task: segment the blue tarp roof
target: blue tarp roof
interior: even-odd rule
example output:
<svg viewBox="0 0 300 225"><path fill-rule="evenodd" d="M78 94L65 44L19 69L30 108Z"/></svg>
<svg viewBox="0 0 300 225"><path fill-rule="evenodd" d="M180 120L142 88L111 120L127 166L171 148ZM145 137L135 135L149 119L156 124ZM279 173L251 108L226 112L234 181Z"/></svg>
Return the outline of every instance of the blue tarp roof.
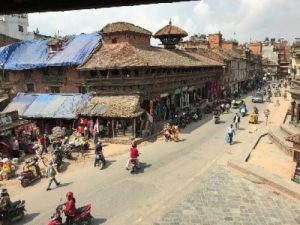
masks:
<svg viewBox="0 0 300 225"><path fill-rule="evenodd" d="M36 94L38 95L32 94L28 94L20 93L14 98L10 104L6 107L4 111L6 112L13 111L9 109L13 109L16 110L17 106L21 103L28 103L30 96L32 97L29 105L27 105L26 109L21 109L23 110L18 109L19 115L25 118L53 118L68 119L72 119L77 117L77 112L80 108L84 106L87 101L91 98L89 94Z"/></svg>
<svg viewBox="0 0 300 225"><path fill-rule="evenodd" d="M49 59L48 56L48 47L47 45L49 40L42 39L27 41L22 41L0 48L0 68L2 64L5 70L17 70L32 69L55 66L73 66L79 65L85 61L91 53L99 44L101 40L101 35L98 33L93 33L89 34L85 34L75 35L70 38L61 50L58 51L54 56Z"/></svg>
<svg viewBox="0 0 300 225"><path fill-rule="evenodd" d="M56 53L56 55L51 58L47 63L48 66L61 66L78 65L85 61L86 59L97 45L99 44L100 39L100 35L97 33L94 33L90 34L83 34L75 36L69 41L63 51L60 51Z"/></svg>
<svg viewBox="0 0 300 225"><path fill-rule="evenodd" d="M13 111L17 110L19 115L23 115L24 112L29 106L38 96L38 94L34 95L35 94L18 93L17 95L9 104L3 111L4 113Z"/></svg>

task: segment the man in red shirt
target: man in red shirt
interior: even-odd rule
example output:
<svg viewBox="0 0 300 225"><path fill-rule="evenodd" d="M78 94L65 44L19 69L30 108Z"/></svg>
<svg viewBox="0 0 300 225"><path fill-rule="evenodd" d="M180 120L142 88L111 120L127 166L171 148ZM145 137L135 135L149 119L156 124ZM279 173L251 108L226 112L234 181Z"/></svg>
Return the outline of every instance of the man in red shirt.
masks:
<svg viewBox="0 0 300 225"><path fill-rule="evenodd" d="M66 197L67 197L67 201L64 204L64 212L66 216L66 224L68 225L72 224L72 222L76 214L76 210L75 203L76 201L74 197L73 196L73 192L67 192Z"/></svg>
<svg viewBox="0 0 300 225"><path fill-rule="evenodd" d="M139 162L138 160L139 152L137 148L137 144L134 142L132 145L131 149L130 147L130 156L127 161L126 165L126 169L130 170L129 169L129 166L131 162L132 159L136 160L137 167L139 168Z"/></svg>

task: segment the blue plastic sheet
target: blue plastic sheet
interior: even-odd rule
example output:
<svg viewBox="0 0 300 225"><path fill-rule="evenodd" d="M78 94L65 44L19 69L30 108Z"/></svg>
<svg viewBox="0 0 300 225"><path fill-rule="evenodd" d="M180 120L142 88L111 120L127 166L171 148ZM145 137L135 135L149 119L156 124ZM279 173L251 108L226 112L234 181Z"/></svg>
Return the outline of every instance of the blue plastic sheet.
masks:
<svg viewBox="0 0 300 225"><path fill-rule="evenodd" d="M3 111L4 113L13 111L17 110L19 115L22 116L23 114L26 110L33 102L38 96L38 94L35 95L33 94L18 93L18 94L9 104Z"/></svg>
<svg viewBox="0 0 300 225"><path fill-rule="evenodd" d="M16 48L12 51L4 65L4 69L7 70L20 70L37 68L41 68L45 66L45 62L47 61L48 53L47 45L48 41L46 40L34 40L30 41L22 41L11 45L12 49L14 47Z"/></svg>
<svg viewBox="0 0 300 225"><path fill-rule="evenodd" d="M65 66L78 65L85 61L90 54L93 50L99 44L100 40L100 35L97 33L93 33L91 34L82 34L75 36L70 40L62 51L58 51L47 63L47 66Z"/></svg>
<svg viewBox="0 0 300 225"><path fill-rule="evenodd" d="M72 119L76 118L78 114L78 110L82 108L90 98L91 98L89 94L48 94L39 94L36 99L32 102L22 114L22 117L27 118L47 118Z"/></svg>
<svg viewBox="0 0 300 225"><path fill-rule="evenodd" d="M99 44L101 40L101 35L98 33L93 33L91 34L84 34L76 35L70 38L58 52L53 56L49 59L48 52L48 47L47 45L49 40L42 39L27 41L22 41L0 48L0 68L4 68L6 70L21 70L32 69L56 66L74 66L79 65L85 61L92 52Z"/></svg>

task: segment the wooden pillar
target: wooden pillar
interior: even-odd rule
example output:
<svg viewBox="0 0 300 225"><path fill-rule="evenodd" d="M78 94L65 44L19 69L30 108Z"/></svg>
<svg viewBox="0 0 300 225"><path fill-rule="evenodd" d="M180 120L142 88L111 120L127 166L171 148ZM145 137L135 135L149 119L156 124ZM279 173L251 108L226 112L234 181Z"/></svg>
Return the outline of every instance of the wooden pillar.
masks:
<svg viewBox="0 0 300 225"><path fill-rule="evenodd" d="M113 139L115 135L114 126L114 119L112 119L112 127L111 125L112 129L112 137Z"/></svg>
<svg viewBox="0 0 300 225"><path fill-rule="evenodd" d="M133 121L133 138L136 138L136 118L134 118Z"/></svg>

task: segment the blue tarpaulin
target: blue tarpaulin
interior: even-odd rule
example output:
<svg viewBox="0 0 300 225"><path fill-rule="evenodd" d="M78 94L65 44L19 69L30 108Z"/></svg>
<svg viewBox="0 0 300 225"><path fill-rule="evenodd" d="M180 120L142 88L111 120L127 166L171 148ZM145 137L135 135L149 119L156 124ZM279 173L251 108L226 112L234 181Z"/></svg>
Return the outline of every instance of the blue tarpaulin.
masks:
<svg viewBox="0 0 300 225"><path fill-rule="evenodd" d="M7 60L4 64L4 69L9 70L16 70L31 69L32 67L37 68L41 68L44 64L47 59L48 50L47 49L47 40L34 40L30 41L23 41L15 43L11 45L12 49L14 47L16 48L12 51Z"/></svg>
<svg viewBox="0 0 300 225"><path fill-rule="evenodd" d="M75 36L68 42L66 46L63 50L56 53L47 63L48 66L63 66L78 65L85 61L86 59L97 45L99 44L100 39L100 35L97 33L94 33L90 34L82 34Z"/></svg>
<svg viewBox="0 0 300 225"><path fill-rule="evenodd" d="M4 113L13 111L17 110L19 115L23 115L24 112L32 103L38 96L38 94L34 94L18 93L17 95L9 104L3 111Z"/></svg>
<svg viewBox="0 0 300 225"><path fill-rule="evenodd" d="M48 43L50 39L46 40L42 39L27 41L22 41L0 48L0 67L2 67L6 70L21 70L32 69L56 66L74 66L79 65L85 61L91 53L99 44L101 40L101 35L98 33L93 33L91 34L85 34L75 35L70 38L63 46L60 50L55 53L56 54L49 59L48 52Z"/></svg>
<svg viewBox="0 0 300 225"><path fill-rule="evenodd" d="M89 94L47 94L49 93L41 94L29 94L19 93L6 108L4 111L6 112L13 111L9 109L16 110L16 106L23 105L27 106L24 110L23 106L22 110L18 109L19 115L25 118L46 118L69 119L73 119L77 117L79 111L91 97ZM30 98L33 101L29 101Z"/></svg>

